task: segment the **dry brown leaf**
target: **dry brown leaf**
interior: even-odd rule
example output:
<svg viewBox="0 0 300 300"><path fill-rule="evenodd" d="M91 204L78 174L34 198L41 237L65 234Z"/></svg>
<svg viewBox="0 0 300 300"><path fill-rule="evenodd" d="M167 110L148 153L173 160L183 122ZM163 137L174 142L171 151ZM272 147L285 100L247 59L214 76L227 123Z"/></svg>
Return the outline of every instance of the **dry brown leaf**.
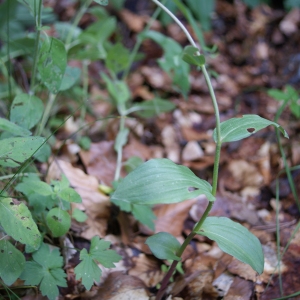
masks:
<svg viewBox="0 0 300 300"><path fill-rule="evenodd" d="M114 176L116 165L116 155L113 147L114 143L113 141L105 141L97 143L92 143L90 149L87 151L80 151L80 156L85 167L89 175L93 175L102 183L108 185L114 180Z"/></svg>
<svg viewBox="0 0 300 300"><path fill-rule="evenodd" d="M240 261L234 258L232 260L227 267L228 271L233 274L238 275L238 276L247 280L251 280L251 281L255 282L257 278L257 273L247 264L243 263Z"/></svg>
<svg viewBox="0 0 300 300"><path fill-rule="evenodd" d="M249 281L242 279L238 277L235 277L233 282L227 294L224 298L224 300L250 300L253 292L253 283Z"/></svg>
<svg viewBox="0 0 300 300"><path fill-rule="evenodd" d="M119 14L121 19L128 27L128 28L134 32L140 32L143 30L146 20L147 22L148 17L135 14L128 10L123 8Z"/></svg>
<svg viewBox="0 0 300 300"><path fill-rule="evenodd" d="M136 257L133 257L133 261L134 267L129 270L128 274L140 278L147 286L148 287L154 287L159 283L161 282L165 274L161 271L160 264L157 259L156 259L152 256L147 256L143 253Z"/></svg>
<svg viewBox="0 0 300 300"><path fill-rule="evenodd" d="M182 154L182 160L185 161L191 161L201 159L204 155L204 153L202 149L197 141L189 141L183 149Z"/></svg>
<svg viewBox="0 0 300 300"><path fill-rule="evenodd" d="M192 200L187 200L179 203L163 205L156 206L153 210L157 218L154 222L155 224L155 234L162 231L167 232L177 237L181 236L183 230L183 226L185 221L188 216L191 207L196 203L196 199L190 199Z"/></svg>
<svg viewBox="0 0 300 300"><path fill-rule="evenodd" d="M288 13L280 23L279 26L280 30L286 35L289 36L298 31L299 30L298 25L300 22L300 9L298 8L294 8Z"/></svg>
<svg viewBox="0 0 300 300"><path fill-rule="evenodd" d="M111 272L99 288L97 292L97 295L89 299L113 300L149 300L149 294L145 285L142 280L136 277L124 274L123 272Z"/></svg>

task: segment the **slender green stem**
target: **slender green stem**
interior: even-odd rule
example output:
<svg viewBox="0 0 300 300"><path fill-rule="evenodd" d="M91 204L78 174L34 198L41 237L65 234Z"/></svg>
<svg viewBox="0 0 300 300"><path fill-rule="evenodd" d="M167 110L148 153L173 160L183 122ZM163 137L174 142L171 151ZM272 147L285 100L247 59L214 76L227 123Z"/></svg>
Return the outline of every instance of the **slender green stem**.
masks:
<svg viewBox="0 0 300 300"><path fill-rule="evenodd" d="M123 154L122 147L121 148L117 150L117 164L115 173L114 180L117 181L119 180L122 166L122 158ZM120 120L119 132L123 131L125 127L125 116L123 115L121 115Z"/></svg>
<svg viewBox="0 0 300 300"><path fill-rule="evenodd" d="M35 13L36 19L36 29L37 29L35 42L34 53L34 58L32 70L30 88L30 93L33 94L36 77L37 66L39 53L39 45L41 30L42 25L41 21L42 1L43 0L39 0L38 5L38 10L36 15Z"/></svg>
<svg viewBox="0 0 300 300"><path fill-rule="evenodd" d="M0 177L0 181L2 181L8 179L20 177L26 177L30 175L31 174L35 174L36 176L36 173L20 173L16 174L11 174L3 176Z"/></svg>
<svg viewBox="0 0 300 300"><path fill-rule="evenodd" d="M276 183L276 240L277 254L278 268L279 279L280 295L283 296L283 291L282 278L280 262L281 262L280 243L280 234L279 215L279 179L277 176Z"/></svg>
<svg viewBox="0 0 300 300"><path fill-rule="evenodd" d="M288 164L287 160L286 155L282 146L280 142L280 133L277 127L276 129L276 134L278 142L278 145L284 165L291 190L294 198L298 207L299 212L300 210L300 202L296 188L292 176L291 170ZM278 120L283 111L288 104L290 100L288 99L286 100L285 100L278 110L274 119L275 122L278 122Z"/></svg>
<svg viewBox="0 0 300 300"><path fill-rule="evenodd" d="M65 44L67 51L70 47L70 45L72 38L72 37L74 30L78 25L81 19L93 1L94 0L88 0L84 2L84 3L79 10L76 16L75 17L74 21L72 25L72 27L68 33Z"/></svg>
<svg viewBox="0 0 300 300"><path fill-rule="evenodd" d="M122 78L123 80L128 77L129 72L132 65L140 47L142 43L142 37L141 39L138 35L137 40L132 51L131 52L129 59L128 65L126 69L123 74ZM162 8L158 7L153 14L150 21L148 23L143 31L145 32L149 30L152 25L154 21L158 16L161 11L161 9ZM164 0L162 3L166 2L166 0Z"/></svg>
<svg viewBox="0 0 300 300"><path fill-rule="evenodd" d="M51 92L45 109L45 110L39 127L36 133L37 135L41 135L43 131L45 128L47 122L50 116L51 112L52 109L56 99L57 94L52 94Z"/></svg>
<svg viewBox="0 0 300 300"><path fill-rule="evenodd" d="M90 62L89 60L85 60L84 59L82 68L83 82L83 100L81 108L80 117L80 127L84 126L85 119L87 107L86 108L86 104L88 97L88 83L89 79L88 74L88 66Z"/></svg>
<svg viewBox="0 0 300 300"><path fill-rule="evenodd" d="M201 68L205 78L212 100L215 113L216 127L216 151L215 156L213 176L212 189L212 194L216 197L218 178L218 172L220 159L221 145L222 144L221 139L220 119L218 105L213 88L211 82L210 78L205 66L202 66ZM180 248L175 254L180 257L189 243L200 229L205 220L213 206L213 202L209 202L209 203L204 213L200 219L195 226L194 229L188 236L183 243ZM176 16L161 3L157 0L151 0L155 3L160 7L168 14L173 18L173 19L180 27L186 35L191 45L197 48L197 46L193 39L185 27ZM173 262L166 275L163 281L160 289L156 297L156 300L160 300L163 296L167 287L169 281L179 261L173 261ZM198 55L200 55L200 51L198 51Z"/></svg>

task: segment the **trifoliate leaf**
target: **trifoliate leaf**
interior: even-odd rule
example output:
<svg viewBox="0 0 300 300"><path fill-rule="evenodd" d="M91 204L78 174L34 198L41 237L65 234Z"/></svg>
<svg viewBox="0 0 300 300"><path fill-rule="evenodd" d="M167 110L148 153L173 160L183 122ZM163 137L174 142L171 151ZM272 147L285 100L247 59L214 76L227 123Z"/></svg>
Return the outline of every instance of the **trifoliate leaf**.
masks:
<svg viewBox="0 0 300 300"><path fill-rule="evenodd" d="M80 254L80 258L81 262L79 263L75 269L76 279L78 280L82 277L82 283L88 291L92 286L94 281L99 283L102 272L98 266L97 262L108 268L113 268L115 267L114 263L120 261L122 257L120 256L113 250L108 249L110 246L110 242L104 241L105 240L100 240L98 236L92 237L90 250L89 252L85 249L81 250Z"/></svg>
<svg viewBox="0 0 300 300"><path fill-rule="evenodd" d="M0 240L0 276L3 281L6 285L10 285L14 283L21 274L22 273L25 266L25 258L23 254L17 249L8 241L4 239L5 240Z"/></svg>
<svg viewBox="0 0 300 300"><path fill-rule="evenodd" d="M33 260L26 262L25 269L19 278L25 280L25 285L39 285L42 295L46 296L51 300L55 300L58 295L59 295L59 291L57 286L66 287L67 284L65 279L66 275L62 268L63 264L63 258L61 257L57 248L51 250L49 245L43 243L39 250L32 254Z"/></svg>

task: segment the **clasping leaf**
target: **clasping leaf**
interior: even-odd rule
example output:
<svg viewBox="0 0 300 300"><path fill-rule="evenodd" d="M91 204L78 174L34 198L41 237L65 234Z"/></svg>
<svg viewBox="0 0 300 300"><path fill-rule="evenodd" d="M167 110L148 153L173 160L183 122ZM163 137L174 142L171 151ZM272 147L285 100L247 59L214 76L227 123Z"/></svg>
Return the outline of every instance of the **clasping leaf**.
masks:
<svg viewBox="0 0 300 300"><path fill-rule="evenodd" d="M278 128L286 138L288 138L288 134L280 125L276 123L263 118L257 115L243 115L243 118L232 118L228 120L221 123L221 142L231 142L240 140L248 137L260 130L270 125L272 125ZM214 140L217 141L216 132L216 128L213 133Z"/></svg>
<svg viewBox="0 0 300 300"><path fill-rule="evenodd" d="M194 198L202 194L204 194L210 202L216 200L212 193L211 185L207 182L198 178L190 169L184 166L178 165L167 159L152 159L138 167L128 175L118 185L116 190L111 197L111 201L120 206L125 203L128 204L138 204L149 205L165 203L175 203Z"/></svg>
<svg viewBox="0 0 300 300"><path fill-rule="evenodd" d="M264 266L264 257L261 244L257 237L250 232L243 226L238 223L232 221L228 218L224 217L208 217L204 222L201 228L197 233L198 234L205 236L212 240L216 241L221 250L233 256L239 260L250 265L254 270L260 274L263 272Z"/></svg>

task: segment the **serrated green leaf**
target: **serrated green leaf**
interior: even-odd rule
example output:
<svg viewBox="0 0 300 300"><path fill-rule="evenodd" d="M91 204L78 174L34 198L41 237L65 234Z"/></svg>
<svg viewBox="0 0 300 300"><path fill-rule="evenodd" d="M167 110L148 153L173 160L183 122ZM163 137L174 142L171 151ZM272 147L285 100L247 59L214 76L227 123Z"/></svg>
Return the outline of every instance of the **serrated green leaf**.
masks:
<svg viewBox="0 0 300 300"><path fill-rule="evenodd" d="M40 120L43 114L44 108L43 102L37 97L32 95L26 94L18 94L14 99L11 106L10 116L10 120L15 123L24 128L29 129L33 128Z"/></svg>
<svg viewBox="0 0 300 300"><path fill-rule="evenodd" d="M155 229L155 225L153 221L154 219L155 221L156 217L151 208L151 207L143 205L134 204L132 207L131 211L136 220L137 220L148 227L152 230L154 231Z"/></svg>
<svg viewBox="0 0 300 300"><path fill-rule="evenodd" d="M148 205L164 203L175 203L194 198L202 194L204 194L210 202L216 200L212 193L211 185L207 182L198 178L191 170L184 166L178 165L167 159L152 159L137 168L125 177L123 181L119 183L116 190L111 197L111 201L120 206L120 202L131 204L135 204Z"/></svg>
<svg viewBox="0 0 300 300"><path fill-rule="evenodd" d="M80 260L82 260L79 265L75 268L76 280L82 279L82 284L89 290L94 282L99 282L102 272L96 263L97 261L105 267L110 268L114 268L115 266L114 264L123 258L113 250L108 249L110 246L110 242L102 240L100 240L98 236L92 237L90 250L89 254L86 249L81 250L80 255Z"/></svg>
<svg viewBox="0 0 300 300"><path fill-rule="evenodd" d="M73 213L72 211L72 216L76 221L81 222L85 222L87 219L88 218L86 214L82 211L77 208L74 208Z"/></svg>
<svg viewBox="0 0 300 300"><path fill-rule="evenodd" d="M28 130L19 126L14 123L9 121L9 120L2 118L0 118L0 131L3 131L11 133L12 135L21 136L30 136L31 134L32 133Z"/></svg>
<svg viewBox="0 0 300 300"><path fill-rule="evenodd" d="M47 224L52 233L54 237L59 237L67 233L71 225L71 218L68 212L65 211L59 208L52 208L48 213L46 218Z"/></svg>
<svg viewBox="0 0 300 300"><path fill-rule="evenodd" d="M252 268L260 274L263 272L264 264L264 257L262 247L257 237L255 236L243 226L240 224L232 221L228 218L224 217L208 217L204 222L201 228L197 233L205 236L212 240L216 241L221 250L233 256L239 260L250 265Z"/></svg>
<svg viewBox="0 0 300 300"><path fill-rule="evenodd" d="M94 283L94 281L98 283L100 280L102 273L101 269L99 267L95 262L93 258L89 255L86 249L82 249L80 253L80 260L82 260L75 268L74 270L76 275L76 280L78 280L82 279L82 283L88 291L89 291Z"/></svg>
<svg viewBox="0 0 300 300"><path fill-rule="evenodd" d="M278 128L286 138L288 138L288 134L280 125L276 123L263 118L257 115L244 115L240 118L233 118L228 120L221 123L221 142L230 142L237 141L250 136L260 130L270 125L272 125ZM213 133L214 140L216 141L216 128Z"/></svg>
<svg viewBox="0 0 300 300"><path fill-rule="evenodd" d="M0 201L0 222L5 232L16 240L23 244L29 245L35 249L39 248L41 241L41 236L36 224L33 220L30 212L26 206L22 203L18 203L14 201L10 198L5 198Z"/></svg>
<svg viewBox="0 0 300 300"><path fill-rule="evenodd" d="M55 38L51 37L47 37L43 42L40 51L40 57L38 63L38 68L42 81L52 94L57 94L60 89L67 65L67 55L64 44L59 40Z"/></svg>
<svg viewBox="0 0 300 300"><path fill-rule="evenodd" d="M59 90L60 91L64 91L69 89L74 85L75 85L77 81L79 81L81 74L81 69L76 67L67 66L65 70L65 72L63 76Z"/></svg>
<svg viewBox="0 0 300 300"><path fill-rule="evenodd" d="M10 285L14 283L21 274L23 272L25 265L25 256L8 241L6 240L0 240L0 276L3 281L6 285Z"/></svg>
<svg viewBox="0 0 300 300"><path fill-rule="evenodd" d="M51 300L55 300L59 293L57 286L66 287L67 284L65 279L66 275L62 268L63 264L63 259L60 255L58 248L51 250L49 245L43 243L39 250L35 252L32 256L34 261L30 261L26 262L25 269L19 278L25 280L25 285L40 285L39 287L42 293L42 295L46 296Z"/></svg>
<svg viewBox="0 0 300 300"><path fill-rule="evenodd" d="M186 46L183 51L182 55L182 59L187 63L193 65L200 66L198 67L204 66L206 62L205 59L204 55L197 54L199 53L199 49L193 46Z"/></svg>
<svg viewBox="0 0 300 300"><path fill-rule="evenodd" d="M32 156L37 149L42 145L45 139L41 137L12 137L14 138L9 138L1 140L0 147L0 165L7 167L16 167L18 166Z"/></svg>
<svg viewBox="0 0 300 300"><path fill-rule="evenodd" d="M69 202L80 203L82 202L82 199L80 195L72 188L66 188L64 189L58 193L58 196L65 201Z"/></svg>
<svg viewBox="0 0 300 300"><path fill-rule="evenodd" d="M145 101L132 106L131 109L134 112L139 116L145 118L149 118L160 114L164 112L168 112L173 110L176 107L171 101L165 100L159 98L155 98L149 101Z"/></svg>
<svg viewBox="0 0 300 300"><path fill-rule="evenodd" d="M149 247L152 252L157 258L161 259L180 260L180 257L177 256L176 253L179 249L181 246L177 239L175 237L168 233L164 232L160 232L150 237L146 240L146 243Z"/></svg>

